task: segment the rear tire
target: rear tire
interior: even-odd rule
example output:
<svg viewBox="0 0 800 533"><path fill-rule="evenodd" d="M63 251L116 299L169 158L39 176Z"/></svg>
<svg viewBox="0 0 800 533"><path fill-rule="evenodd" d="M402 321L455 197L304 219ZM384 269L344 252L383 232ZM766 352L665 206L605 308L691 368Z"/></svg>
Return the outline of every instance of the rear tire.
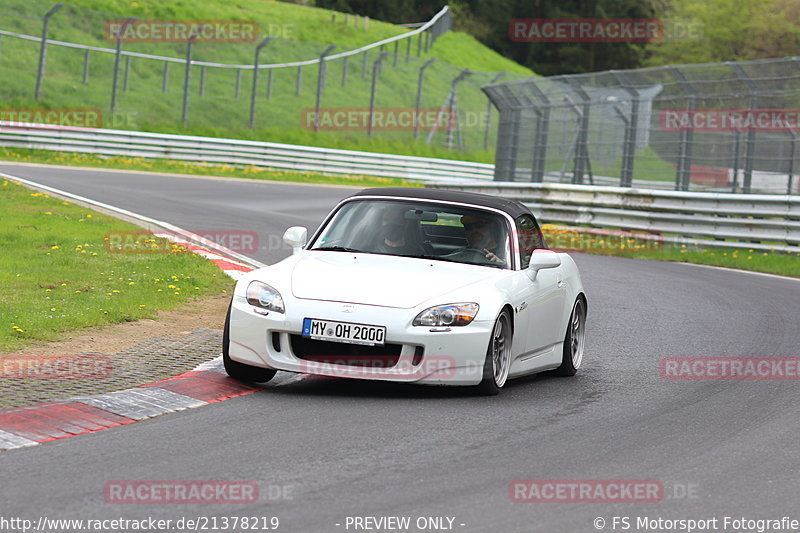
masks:
<svg viewBox="0 0 800 533"><path fill-rule="evenodd" d="M480 394L492 396L497 395L507 380L511 361L511 347L513 335L509 311L504 309L496 321L490 337L483 369L483 378L477 389Z"/></svg>
<svg viewBox="0 0 800 533"><path fill-rule="evenodd" d="M223 333L222 351L224 367L228 375L233 378L242 381L260 383L265 383L271 380L276 374L277 370L253 366L238 362L231 359L229 355L230 337L230 321L232 302L230 303L226 318Z"/></svg>
<svg viewBox="0 0 800 533"><path fill-rule="evenodd" d="M561 366L554 372L561 376L572 376L576 374L582 362L585 342L586 304L582 297L578 297L574 305L573 310L567 325L567 329L563 345L562 360Z"/></svg>

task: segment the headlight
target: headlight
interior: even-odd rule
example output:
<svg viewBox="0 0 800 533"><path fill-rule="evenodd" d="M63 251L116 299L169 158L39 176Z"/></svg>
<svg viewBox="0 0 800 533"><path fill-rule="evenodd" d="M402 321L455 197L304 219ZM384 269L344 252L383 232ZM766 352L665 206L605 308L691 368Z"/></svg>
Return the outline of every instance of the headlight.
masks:
<svg viewBox="0 0 800 533"><path fill-rule="evenodd" d="M441 305L429 308L420 313L414 320L412 324L415 326L464 326L470 323L475 317L480 306L476 303L457 303L451 304Z"/></svg>
<svg viewBox="0 0 800 533"><path fill-rule="evenodd" d="M257 281L252 281L249 285L246 292L246 299L251 305L280 313L285 313L284 303L282 297L278 291L272 287L264 283Z"/></svg>

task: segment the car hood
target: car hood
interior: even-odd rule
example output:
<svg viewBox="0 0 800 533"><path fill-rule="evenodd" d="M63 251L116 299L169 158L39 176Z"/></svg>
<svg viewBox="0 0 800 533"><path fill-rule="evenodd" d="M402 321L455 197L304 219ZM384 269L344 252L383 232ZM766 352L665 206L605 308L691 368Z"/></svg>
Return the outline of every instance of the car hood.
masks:
<svg viewBox="0 0 800 533"><path fill-rule="evenodd" d="M501 273L502 271L490 268L438 261L383 255L357 254L342 252L310 252L295 263L291 275L291 292L296 298L333 301L401 308L413 308L427 300Z"/></svg>

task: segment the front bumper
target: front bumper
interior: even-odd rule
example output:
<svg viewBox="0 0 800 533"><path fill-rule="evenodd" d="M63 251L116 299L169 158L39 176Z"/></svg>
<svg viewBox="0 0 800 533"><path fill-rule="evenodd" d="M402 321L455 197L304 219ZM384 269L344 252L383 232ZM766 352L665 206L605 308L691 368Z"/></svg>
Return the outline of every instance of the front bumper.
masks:
<svg viewBox="0 0 800 533"><path fill-rule="evenodd" d="M412 310L353 304L349 313L342 313L342 302L291 299L285 303L288 314L270 312L266 315L259 314L242 296L235 296L231 307L229 356L234 360L249 365L293 372L332 377L379 380L437 385L476 385L481 382L485 357L493 323L477 320L464 327L454 327L447 331L432 331L429 327L411 326L411 322L418 311ZM290 336L300 334L305 317L386 326L386 343L401 345L399 357L393 367L353 366L332 361L322 362L298 357L293 351Z"/></svg>

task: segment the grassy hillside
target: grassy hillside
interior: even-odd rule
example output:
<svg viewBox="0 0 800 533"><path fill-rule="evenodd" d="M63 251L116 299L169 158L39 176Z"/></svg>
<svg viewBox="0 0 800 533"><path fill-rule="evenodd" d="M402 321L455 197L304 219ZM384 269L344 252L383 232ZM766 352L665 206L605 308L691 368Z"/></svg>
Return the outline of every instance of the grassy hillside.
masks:
<svg viewBox="0 0 800 533"><path fill-rule="evenodd" d="M375 107L414 108L419 67L429 58L437 59L425 73L422 107L436 110L443 105L453 79L466 67L474 72L459 84L458 99L464 151L447 149L444 128L438 128L428 144L426 131L415 140L411 131L375 131L370 139L363 127L356 131L312 131L305 121L305 111L315 106L318 67L292 68L276 69L271 76L263 69L259 79L256 128L248 128L252 72L217 68L207 68L201 96L201 67L191 68L189 117L185 126L181 121L185 66L174 62L168 69L166 92L162 92L165 66L162 61L132 58L125 91L125 60L121 66L116 114L109 114L114 54L91 52L88 83L83 84L84 52L50 45L41 104L33 100L39 44L3 36L0 48L0 108L61 107L98 108L104 112L104 127L244 138L335 147L492 161L493 133L487 150L483 149L487 99L479 88L501 71L507 72L503 80L520 79L533 73L495 53L467 35L452 32L442 37L430 50L417 56L417 39L413 43L411 56L406 58L406 42L400 43L396 62L392 45L378 77ZM350 16L347 25L343 14L315 8L260 0L210 0L200 3L181 1L162 3L152 0L71 0L50 22L50 38L113 49L102 33L106 21L127 18L181 20L237 19L257 21L263 33L278 35L262 52L261 64L315 58L331 43L340 52L408 31L400 26ZM360 56L328 62L326 83L321 104L324 108L355 108L360 111L369 108L372 67L380 52L369 52L366 70ZM0 29L35 35L41 32L40 16L53 5L40 0L6 0L0 8ZM194 60L234 64L252 64L255 43L197 43L193 48ZM124 50L181 58L186 56L186 43L125 43Z"/></svg>

